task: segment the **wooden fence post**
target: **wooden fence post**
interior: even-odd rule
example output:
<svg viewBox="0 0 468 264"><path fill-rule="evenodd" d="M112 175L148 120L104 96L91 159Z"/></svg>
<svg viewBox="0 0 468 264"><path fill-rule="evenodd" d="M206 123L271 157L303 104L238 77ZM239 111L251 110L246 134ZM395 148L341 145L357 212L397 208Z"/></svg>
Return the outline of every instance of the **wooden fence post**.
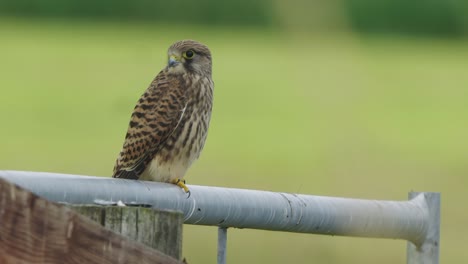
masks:
<svg viewBox="0 0 468 264"><path fill-rule="evenodd" d="M23 263L39 264L46 263L56 264L63 263L86 263L91 264L112 263L121 264L128 263L151 264L183 264L174 258L136 242L102 227L98 224L66 207L43 199L31 193L0 178L0 263L4 264Z"/></svg>
<svg viewBox="0 0 468 264"><path fill-rule="evenodd" d="M82 205L69 205L75 211L99 223L103 226L128 238L146 245L176 259L181 260L182 254L182 232L183 220L182 213L174 211L164 210L157 210L150 208L127 206L104 206Z"/></svg>

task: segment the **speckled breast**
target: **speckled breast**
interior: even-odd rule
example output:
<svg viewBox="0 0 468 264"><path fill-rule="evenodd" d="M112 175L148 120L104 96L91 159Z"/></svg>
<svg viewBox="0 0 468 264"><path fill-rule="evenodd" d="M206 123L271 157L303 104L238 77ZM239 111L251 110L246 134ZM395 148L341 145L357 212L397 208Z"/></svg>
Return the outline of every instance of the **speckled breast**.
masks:
<svg viewBox="0 0 468 264"><path fill-rule="evenodd" d="M188 99L186 108L177 128L166 141L163 146L156 155L154 161L157 164L150 164L158 167L154 173L158 174L156 177L163 181L169 181L175 178L183 178L186 171L199 156L204 146L206 139L211 116L212 103L213 99L213 83L211 79L207 78L203 78L192 84L187 92Z"/></svg>

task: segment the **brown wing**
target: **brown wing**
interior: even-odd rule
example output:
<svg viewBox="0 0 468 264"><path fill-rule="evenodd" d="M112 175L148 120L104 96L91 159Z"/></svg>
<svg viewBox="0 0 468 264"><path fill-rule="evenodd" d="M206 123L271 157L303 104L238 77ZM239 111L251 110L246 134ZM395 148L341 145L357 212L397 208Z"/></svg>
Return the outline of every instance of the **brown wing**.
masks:
<svg viewBox="0 0 468 264"><path fill-rule="evenodd" d="M165 141L174 131L182 118L186 105L185 91L178 78L169 78L162 70L156 77L148 88L139 100L132 114L122 151L117 159L114 169L113 177L117 178L138 179Z"/></svg>

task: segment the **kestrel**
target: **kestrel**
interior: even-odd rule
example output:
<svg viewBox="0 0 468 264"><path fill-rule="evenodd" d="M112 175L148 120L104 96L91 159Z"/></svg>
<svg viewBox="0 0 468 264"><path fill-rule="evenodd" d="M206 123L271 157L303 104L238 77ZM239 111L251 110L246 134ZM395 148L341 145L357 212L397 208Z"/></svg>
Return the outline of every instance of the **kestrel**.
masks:
<svg viewBox="0 0 468 264"><path fill-rule="evenodd" d="M212 78L212 59L210 51L205 45L193 40L182 40L171 45L168 50L168 64L154 79L137 103L132 114L123 147L116 161L113 174L114 178L136 179L171 183L176 184L188 192L183 179L186 172L191 165L199 156L203 148L206 138L211 116L214 84Z"/></svg>

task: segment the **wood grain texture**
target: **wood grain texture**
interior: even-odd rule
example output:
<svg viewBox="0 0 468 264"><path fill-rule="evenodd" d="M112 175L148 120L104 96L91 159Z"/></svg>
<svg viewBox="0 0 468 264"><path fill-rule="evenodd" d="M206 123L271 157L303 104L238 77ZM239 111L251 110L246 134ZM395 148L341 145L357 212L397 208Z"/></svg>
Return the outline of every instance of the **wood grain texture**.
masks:
<svg viewBox="0 0 468 264"><path fill-rule="evenodd" d="M182 236L183 218L182 213L176 211L160 210L156 210L152 208L135 207L105 206L79 205L70 205L71 208L82 215L86 216L105 227L130 239L136 241L177 259L181 259L182 247Z"/></svg>
<svg viewBox="0 0 468 264"><path fill-rule="evenodd" d="M182 263L162 253L135 242L102 227L100 225L64 206L47 201L0 178L0 263L4 264L17 263L100 263L152 263L169 264Z"/></svg>

